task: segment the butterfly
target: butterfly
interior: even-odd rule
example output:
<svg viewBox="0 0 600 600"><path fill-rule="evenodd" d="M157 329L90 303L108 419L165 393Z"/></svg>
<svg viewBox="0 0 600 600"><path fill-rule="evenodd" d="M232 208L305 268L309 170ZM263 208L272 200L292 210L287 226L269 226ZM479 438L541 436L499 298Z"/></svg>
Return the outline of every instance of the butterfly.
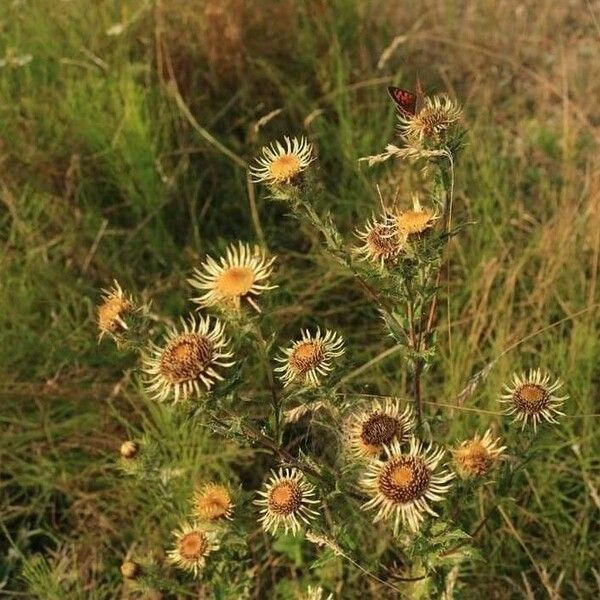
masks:
<svg viewBox="0 0 600 600"><path fill-rule="evenodd" d="M420 108L419 104L423 96L420 80L417 78L416 88L414 93L401 88L392 86L388 87L388 93L396 105L399 111L410 117L415 116Z"/></svg>

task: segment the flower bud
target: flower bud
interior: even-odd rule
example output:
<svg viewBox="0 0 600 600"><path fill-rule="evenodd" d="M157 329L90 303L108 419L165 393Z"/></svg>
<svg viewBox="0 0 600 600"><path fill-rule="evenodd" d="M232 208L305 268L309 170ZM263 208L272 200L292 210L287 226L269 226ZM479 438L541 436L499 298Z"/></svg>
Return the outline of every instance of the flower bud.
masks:
<svg viewBox="0 0 600 600"><path fill-rule="evenodd" d="M133 459L138 455L139 449L138 445L135 441L128 440L123 442L120 448L120 453L121 457L128 460Z"/></svg>
<svg viewBox="0 0 600 600"><path fill-rule="evenodd" d="M126 561L121 564L120 570L122 575L125 579L136 580L140 573L140 565L133 561Z"/></svg>

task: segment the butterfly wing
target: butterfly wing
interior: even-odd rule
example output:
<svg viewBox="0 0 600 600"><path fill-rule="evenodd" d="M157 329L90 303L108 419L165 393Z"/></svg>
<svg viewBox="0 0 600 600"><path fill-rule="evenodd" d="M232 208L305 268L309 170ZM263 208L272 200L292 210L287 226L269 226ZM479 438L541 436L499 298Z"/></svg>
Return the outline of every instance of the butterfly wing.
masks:
<svg viewBox="0 0 600 600"><path fill-rule="evenodd" d="M414 116L416 112L417 96L409 91L396 87L388 87L388 93L400 111L410 116Z"/></svg>

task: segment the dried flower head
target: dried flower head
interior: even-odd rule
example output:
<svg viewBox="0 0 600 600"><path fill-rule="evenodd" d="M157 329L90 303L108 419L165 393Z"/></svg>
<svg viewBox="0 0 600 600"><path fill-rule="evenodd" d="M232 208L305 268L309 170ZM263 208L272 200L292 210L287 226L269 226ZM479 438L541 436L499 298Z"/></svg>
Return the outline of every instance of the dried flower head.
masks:
<svg viewBox="0 0 600 600"><path fill-rule="evenodd" d="M373 403L370 407L350 416L346 423L345 430L346 445L355 458L359 459L379 457L384 450L384 446L388 446L395 441L401 444L408 440L415 427L415 423L412 408L407 404L402 412L399 400L386 399L382 402L378 401Z"/></svg>
<svg viewBox="0 0 600 600"><path fill-rule="evenodd" d="M369 166L385 162L393 158L408 160L409 162L414 163L422 159L432 159L444 156L448 158L448 151L445 149L436 149L424 148L421 146L411 146L399 147L393 144L388 144L383 152L379 154L360 158L359 161L367 161Z"/></svg>
<svg viewBox="0 0 600 600"><path fill-rule="evenodd" d="M410 530L417 531L424 518L424 513L437 516L428 503L442 500L442 494L446 493L450 487L449 481L454 478L454 474L446 470L435 472L444 454L444 450L431 445L426 449L422 449L420 441L413 437L410 441L410 447L407 452L403 452L399 443L395 442L385 448L386 460L374 459L368 466L361 484L373 498L361 507L366 510L373 509L378 510L373 522L394 519L394 532L397 533L401 524L407 524Z"/></svg>
<svg viewBox="0 0 600 600"><path fill-rule="evenodd" d="M127 440L122 443L120 447L120 454L122 458L128 460L132 459L136 457L139 451L139 447L137 443L131 440Z"/></svg>
<svg viewBox="0 0 600 600"><path fill-rule="evenodd" d="M306 532L305 536L308 541L314 544L320 548L327 548L331 550L336 556L344 556L344 552L334 539L330 537L309 529Z"/></svg>
<svg viewBox="0 0 600 600"><path fill-rule="evenodd" d="M120 568L120 571L124 579L135 580L139 576L141 569L139 564L133 561L128 561L123 562Z"/></svg>
<svg viewBox="0 0 600 600"><path fill-rule="evenodd" d="M364 243L358 249L358 253L361 255L362 259L377 263L382 267L386 264L392 264L396 262L404 247L406 240L406 236L395 227L390 221L388 215L384 215L382 219L378 221L374 217L367 222L364 231L356 230L355 235Z"/></svg>
<svg viewBox="0 0 600 600"><path fill-rule="evenodd" d="M505 414L514 416L514 422L521 421L523 430L530 418L536 431L537 425L544 419L549 422L556 423L555 415L565 415L558 409L569 396L556 396L555 393L564 383L558 378L553 381L552 375L539 369L532 369L527 373L518 374L514 373L512 377L512 384L505 384L503 393L500 398L500 402L508 404Z"/></svg>
<svg viewBox="0 0 600 600"><path fill-rule="evenodd" d="M167 553L168 561L179 568L191 572L196 576L204 566L208 555L219 548L218 536L214 530L203 527L199 524L186 522L181 525L179 529L172 532L175 539L173 548Z"/></svg>
<svg viewBox="0 0 600 600"><path fill-rule="evenodd" d="M499 447L500 439L498 438L494 439L489 428L481 438L477 433L471 439L461 442L458 447L452 450L455 470L462 478L472 478L485 476L491 469L499 457L504 451L507 448L503 446Z"/></svg>
<svg viewBox="0 0 600 600"><path fill-rule="evenodd" d="M127 318L134 311L134 303L131 296L125 294L118 282L114 279L112 288L108 290L102 290L102 303L98 306L97 313L97 317L100 340L107 334L117 340L118 334L128 330Z"/></svg>
<svg viewBox="0 0 600 600"><path fill-rule="evenodd" d="M294 468L289 469L280 469L278 473L273 470L271 477L265 486L264 491L257 492L262 497L254 502L262 507L260 520L265 531L275 533L279 528L283 528L286 534L290 529L294 535L299 531L303 523L309 525L311 519L318 514L311 506L320 502L314 498L315 488L306 479L303 473Z"/></svg>
<svg viewBox="0 0 600 600"><path fill-rule="evenodd" d="M413 197L413 206L412 210L400 212L393 217L395 226L398 232L408 237L423 235L426 231L432 227L439 216L436 212L428 208L424 208L421 204L417 196Z"/></svg>
<svg viewBox="0 0 600 600"><path fill-rule="evenodd" d="M332 369L331 360L344 354L345 350L343 337L335 332L328 330L322 335L319 327L314 335L307 330L301 330L301 339L294 342L287 348L280 348L284 355L275 359L281 366L275 368L276 372L283 373L279 376L285 387L297 379L302 382L318 386L320 382L319 377L327 375Z"/></svg>
<svg viewBox="0 0 600 600"><path fill-rule="evenodd" d="M254 182L264 182L275 185L292 183L309 165L314 160L312 144L303 137L299 139L285 136L283 145L278 141L262 148L262 156L256 158L256 166L251 167L250 174Z"/></svg>
<svg viewBox="0 0 600 600"><path fill-rule="evenodd" d="M407 113L399 113L399 131L411 144L418 144L426 140L439 141L441 136L455 123L459 120L462 114L462 108L446 95L441 95L425 98L423 107L414 116Z"/></svg>
<svg viewBox="0 0 600 600"><path fill-rule="evenodd" d="M224 379L216 369L231 367L235 362L225 360L232 357L233 353L228 350L229 340L225 337L223 325L217 320L211 321L210 317L195 317L191 315L187 322L182 319L183 331L179 332L176 328L171 329L165 337L165 344L161 347L151 343L149 354L144 357L143 371L149 376L146 382L147 391L157 400L163 401L174 395L175 402L186 399L194 394L201 395L201 384L209 391L216 381Z"/></svg>
<svg viewBox="0 0 600 600"><path fill-rule="evenodd" d="M211 483L207 483L195 491L193 499L193 514L200 519L214 521L220 519L231 519L234 506L228 489L222 485Z"/></svg>
<svg viewBox="0 0 600 600"><path fill-rule="evenodd" d="M227 248L225 256L218 262L209 256L199 269L195 269L193 277L187 280L195 288L202 291L203 295L191 300L201 306L206 307L217 305L227 308L240 309L242 300L246 300L256 311L261 312L255 299L264 291L273 289L278 286L267 284L272 272L272 267L275 257L267 259L263 251L256 245L252 251L249 245L240 243L238 245L232 244Z"/></svg>
<svg viewBox="0 0 600 600"><path fill-rule="evenodd" d="M319 587L308 586L306 594L302 598L302 600L333 600L333 596L334 595L330 594L325 597L323 588Z"/></svg>

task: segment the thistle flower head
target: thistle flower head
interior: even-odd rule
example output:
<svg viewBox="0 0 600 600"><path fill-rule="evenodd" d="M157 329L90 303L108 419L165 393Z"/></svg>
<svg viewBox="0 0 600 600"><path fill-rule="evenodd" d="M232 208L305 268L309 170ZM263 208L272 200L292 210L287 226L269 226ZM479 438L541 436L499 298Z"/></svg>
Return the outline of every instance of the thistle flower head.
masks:
<svg viewBox="0 0 600 600"><path fill-rule="evenodd" d="M147 374L146 389L157 400L164 401L173 395L175 402L186 399L195 394L201 395L201 385L207 390L211 389L216 380L223 380L223 376L217 371L232 366L235 362L226 360L234 355L228 348L229 342L224 333L223 325L217 320L211 321L210 317L196 317L192 315L187 321L182 319L183 330L171 329L166 336L164 346L158 346L151 342L148 354L144 358L143 371Z"/></svg>
<svg viewBox="0 0 600 600"><path fill-rule="evenodd" d="M343 337L335 332L327 330L322 335L319 327L314 335L307 330L301 330L301 339L294 342L288 348L280 348L284 355L274 359L282 365L275 368L276 372L281 373L280 378L285 387L296 380L316 386L320 385L320 376L326 376L332 369L332 360L344 354L345 350Z"/></svg>
<svg viewBox="0 0 600 600"><path fill-rule="evenodd" d="M97 318L99 333L99 339L102 339L106 334L117 340L120 333L128 330L127 320L134 309L134 303L132 297L126 294L115 279L112 288L106 290L102 290L102 303L98 306L97 313Z"/></svg>
<svg viewBox="0 0 600 600"><path fill-rule="evenodd" d="M410 237L423 235L428 229L432 227L439 216L436 212L428 208L422 206L417 196L413 197L413 209L397 213L393 218L397 231L410 239Z"/></svg>
<svg viewBox="0 0 600 600"><path fill-rule="evenodd" d="M314 499L315 489L306 479L303 473L294 468L289 469L280 469L278 473L273 470L271 477L265 486L264 490L257 492L262 497L254 502L262 507L260 520L265 531L274 533L282 527L287 535L289 529L294 535L298 532L304 522L307 526L318 513L312 509L310 505L319 504L318 500Z"/></svg>
<svg viewBox="0 0 600 600"><path fill-rule="evenodd" d="M505 414L513 416L515 422L521 421L523 430L530 419L536 431L537 425L543 420L553 423L558 423L554 415L565 415L559 409L569 395L558 396L554 393L564 384L559 378L555 379L548 373L538 368L522 374L513 373L511 384L505 384L503 393L500 398L500 402L507 404Z"/></svg>
<svg viewBox="0 0 600 600"><path fill-rule="evenodd" d="M208 555L219 548L218 534L214 530L203 527L199 524L186 522L181 525L177 530L173 531L174 541L174 545L172 549L167 552L168 561L179 568L190 572L197 576L200 571L204 566Z"/></svg>
<svg viewBox="0 0 600 600"><path fill-rule="evenodd" d="M279 140L262 148L262 156L256 158L256 165L249 169L253 182L265 182L272 185L288 184L293 182L308 166L314 159L312 145L303 136L299 139L285 136L283 145Z"/></svg>
<svg viewBox="0 0 600 600"><path fill-rule="evenodd" d="M450 487L449 482L455 475L447 470L437 471L445 450L433 446L423 449L420 442L414 436L410 441L409 451L403 452L399 443L395 441L385 448L386 460L375 459L368 466L361 484L372 498L361 507L365 510L377 509L374 522L393 519L395 534L399 529L401 523L407 525L411 531L417 531L424 518L424 513L437 516L428 503L442 500L442 494L446 493Z"/></svg>
<svg viewBox="0 0 600 600"><path fill-rule="evenodd" d="M137 443L131 440L126 440L121 444L120 449L120 454L123 459L130 460L136 457L139 451L139 447Z"/></svg>
<svg viewBox="0 0 600 600"><path fill-rule="evenodd" d="M211 483L207 483L195 491L193 499L193 512L196 517L202 520L214 521L220 519L231 519L234 506L228 489L222 485Z"/></svg>
<svg viewBox="0 0 600 600"><path fill-rule="evenodd" d="M139 564L133 561L127 560L122 563L120 567L120 571L124 579L134 580L137 579L140 573L141 569Z"/></svg>
<svg viewBox="0 0 600 600"><path fill-rule="evenodd" d="M269 279L272 273L272 267L275 257L268 259L262 250L256 245L252 250L249 245L240 243L232 244L226 249L226 254L217 261L209 256L199 269L195 269L192 277L188 281L193 287L201 291L202 295L191 300L201 306L206 307L217 305L227 309L240 310L241 302L245 299L256 311L261 312L256 300L263 292L278 287L269 283Z"/></svg>
<svg viewBox="0 0 600 600"><path fill-rule="evenodd" d="M462 114L462 110L460 106L446 95L442 94L424 99L423 107L414 115L399 112L399 127L401 135L407 139L410 144L419 144L425 141L439 142L444 133L455 123L459 120Z"/></svg>
<svg viewBox="0 0 600 600"><path fill-rule="evenodd" d="M390 223L389 216L385 214L382 220L376 220L374 217L367 222L363 230L356 230L355 234L363 243L357 250L363 260L367 260L378 264L382 267L386 264L392 264L396 262L404 247L406 236Z"/></svg>
<svg viewBox="0 0 600 600"><path fill-rule="evenodd" d="M408 404L402 411L399 400L386 399L382 402L375 402L370 407L350 416L346 423L345 439L347 447L355 458L361 459L379 457L382 453L385 447L396 441L401 444L407 441L415 427L415 422L412 409Z"/></svg>
<svg viewBox="0 0 600 600"><path fill-rule="evenodd" d="M490 471L494 464L507 447L501 446L499 448L500 438L493 439L491 431L488 429L482 437L475 433L473 438L461 442L452 452L455 470L464 479L470 478L483 477Z"/></svg>

